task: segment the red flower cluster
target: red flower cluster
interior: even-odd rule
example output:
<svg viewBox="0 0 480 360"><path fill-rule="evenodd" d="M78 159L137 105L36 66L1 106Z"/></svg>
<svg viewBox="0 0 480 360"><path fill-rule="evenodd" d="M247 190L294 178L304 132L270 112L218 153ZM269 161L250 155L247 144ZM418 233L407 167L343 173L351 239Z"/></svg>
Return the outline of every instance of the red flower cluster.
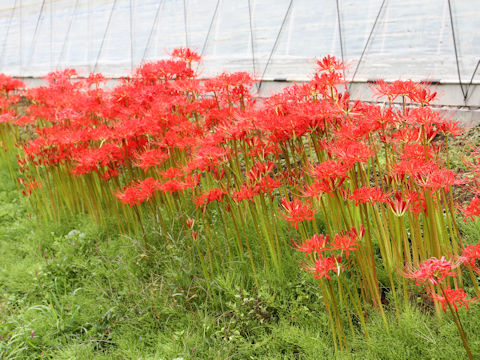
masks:
<svg viewBox="0 0 480 360"><path fill-rule="evenodd" d="M305 252L307 257L312 253L316 253L320 254L323 252L329 250L326 246L329 239L329 236L315 234L310 238L306 240L302 243L293 242L294 248L301 252Z"/></svg>
<svg viewBox="0 0 480 360"><path fill-rule="evenodd" d="M132 206L139 204L151 197L158 188L159 184L156 180L150 177L136 184L125 189L123 193L121 191L115 195L125 204Z"/></svg>
<svg viewBox="0 0 480 360"><path fill-rule="evenodd" d="M478 243L474 245L469 245L465 247L462 253L461 257L465 265L469 266L472 269L477 273L480 274L480 268L478 264L477 266L477 260L480 260L480 243Z"/></svg>
<svg viewBox="0 0 480 360"><path fill-rule="evenodd" d="M381 189L376 187L362 187L353 190L349 198L354 201L356 206L366 203L373 203L371 204L380 203L385 203L389 199L387 194Z"/></svg>
<svg viewBox="0 0 480 360"><path fill-rule="evenodd" d="M435 293L432 293L432 299L441 303L443 311L446 311L448 304L452 305L456 312L458 312L458 308L464 306L468 311L469 305L467 304L478 301L475 299L467 299L467 295L462 288L456 289L451 289L449 286L443 289L445 295L439 295Z"/></svg>
<svg viewBox="0 0 480 360"><path fill-rule="evenodd" d="M464 249L463 254L456 262L446 260L443 256L441 259L431 258L423 262L418 270L413 270L409 272L403 273L404 277L415 279L417 285L428 281L435 285L437 290L432 292L428 291L432 299L440 303L444 312L448 306L452 306L457 313L459 307L463 306L468 310L468 304L478 300L479 299L468 299L466 294L462 288L453 289L448 286L441 285L445 278L455 277L459 274L453 271L464 263L477 271L475 262L480 256L480 244L475 245L470 245Z"/></svg>
<svg viewBox="0 0 480 360"><path fill-rule="evenodd" d="M417 285L424 282L429 281L434 285L438 285L441 281L447 277L456 277L457 273L453 271L462 263L460 262L455 262L448 260L443 257L439 259L433 257L421 263L419 270L412 270L409 272L402 273L405 277L415 279Z"/></svg>
<svg viewBox="0 0 480 360"><path fill-rule="evenodd" d="M474 220L475 217L480 217L480 197L475 197L470 201L469 205L462 209L461 210L465 217L465 222L468 219Z"/></svg>
<svg viewBox="0 0 480 360"><path fill-rule="evenodd" d="M331 280L329 272L334 272L338 277L345 266L343 263L343 254L348 260L350 252L358 250L359 246L358 240L363 236L365 231L362 224L358 231L354 226L350 231L335 235L333 239L329 243L330 237L322 234L317 234L301 243L293 242L294 249L305 253L309 262L301 267L305 270L314 273L314 277L317 279L324 277ZM325 255L329 252L328 256Z"/></svg>
<svg viewBox="0 0 480 360"><path fill-rule="evenodd" d="M331 244L331 250L341 250L342 255L344 251L347 259L348 259L350 251L358 250L359 246L357 240L363 236L365 231L363 227L364 226L360 226L359 232L354 226L349 232L344 233L335 235L335 236Z"/></svg>
<svg viewBox="0 0 480 360"><path fill-rule="evenodd" d="M56 212L89 211L100 217L105 213L117 215L120 222L133 213L124 205L144 207L127 219L134 223L139 214L150 214L160 224L179 219L183 222L203 212L213 211L212 201L220 208L226 239L233 236L240 256L247 241L241 227L253 225L266 263L271 255L274 266L281 266L281 225L277 221L285 220L309 239L295 247L306 254L310 261L306 268L320 278L342 273L346 263L354 264L360 251L366 260L357 270L359 277L368 276L363 294L379 306L376 274L367 270L376 265L373 250L377 244L385 267L403 267L407 258L425 256L454 253L455 207L469 220L480 216L480 152L477 148L465 174L454 173L449 162L448 139L459 134L458 124L428 106L437 96L426 84L410 81L378 82L373 86L375 95L386 102L379 104L350 100L343 76L344 64L330 55L319 61L311 81L287 87L280 92L259 101L252 91L255 80L247 72L224 73L207 80L199 80L195 64L202 59L193 50L175 49L169 59L143 65L113 87L101 86L106 80L98 73L79 79L75 70L68 69L48 74L46 86L24 90L22 82L0 75L0 135L4 146L17 146L21 186L31 201L46 209L42 215L55 217ZM429 260L407 275L421 282L439 283L447 276L454 276L456 264L443 258ZM204 223L213 217L202 215L197 229L193 229L193 221L187 222L193 238L208 241L208 234L199 234L200 229L211 229ZM453 187L472 194L469 204L456 204ZM331 235L312 235L319 229L315 217L319 212ZM476 271L477 250L467 247L463 255ZM229 245L219 240L218 254L231 249ZM369 244L365 248L359 240L364 235ZM433 253L429 243L433 243L441 251ZM211 264L216 253L207 251ZM361 221L366 227L350 228Z"/></svg>
<svg viewBox="0 0 480 360"><path fill-rule="evenodd" d="M284 198L280 201L284 210L281 214L284 219L297 229L298 229L298 224L304 221L313 220L314 216L314 211L310 205L304 203L298 199L294 199L293 201L289 201Z"/></svg>
<svg viewBox="0 0 480 360"><path fill-rule="evenodd" d="M201 207L213 201L223 201L223 199L226 194L224 190L216 188L214 188L198 197L195 198L194 201L197 207Z"/></svg>

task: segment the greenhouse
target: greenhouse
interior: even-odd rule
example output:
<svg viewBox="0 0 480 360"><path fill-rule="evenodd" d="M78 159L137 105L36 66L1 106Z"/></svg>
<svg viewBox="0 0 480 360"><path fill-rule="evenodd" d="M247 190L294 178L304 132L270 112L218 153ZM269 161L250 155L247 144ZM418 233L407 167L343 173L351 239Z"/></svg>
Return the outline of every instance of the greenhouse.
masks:
<svg viewBox="0 0 480 360"><path fill-rule="evenodd" d="M38 78L58 69L72 67L84 75L93 72L100 72L106 76L116 78L127 75L137 66L145 62L165 58L176 47L190 47L203 56L199 75L207 78L221 71L249 71L265 82L307 81L312 73L313 59L329 55L336 56L347 64L346 79L356 85L379 79L390 81L401 79L438 83L445 93L438 102L443 105L474 108L478 107L480 96L475 90L478 83L480 54L477 45L480 39L477 21L480 14L480 2L466 0L456 1L427 0L420 4L416 1L374 0L363 1L259 0L239 1L217 0L98 0L4 0L0 6L0 24L3 36L1 72L18 77Z"/></svg>

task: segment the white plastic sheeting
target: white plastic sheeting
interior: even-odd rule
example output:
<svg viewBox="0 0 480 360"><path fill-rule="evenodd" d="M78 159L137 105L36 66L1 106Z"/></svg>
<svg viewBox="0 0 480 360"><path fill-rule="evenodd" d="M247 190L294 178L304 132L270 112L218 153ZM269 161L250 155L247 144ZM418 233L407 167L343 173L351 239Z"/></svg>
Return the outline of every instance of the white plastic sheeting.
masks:
<svg viewBox="0 0 480 360"><path fill-rule="evenodd" d="M136 66L146 61L164 58L175 47L188 46L203 54L204 58L200 71L205 78L223 71L249 71L264 79L306 80L312 72L315 59L330 54L344 59L348 65L346 78L361 81L382 78L386 80L402 79L431 80L459 84L459 72L464 91L472 79L474 84L480 76L473 72L480 59L480 0L450 0L432 0L252 0L1 0L0 5L0 71L17 76L42 76L51 71L66 67L74 67L84 74L97 70L108 76L116 77L128 74ZM458 64L456 60L453 32L455 36Z"/></svg>

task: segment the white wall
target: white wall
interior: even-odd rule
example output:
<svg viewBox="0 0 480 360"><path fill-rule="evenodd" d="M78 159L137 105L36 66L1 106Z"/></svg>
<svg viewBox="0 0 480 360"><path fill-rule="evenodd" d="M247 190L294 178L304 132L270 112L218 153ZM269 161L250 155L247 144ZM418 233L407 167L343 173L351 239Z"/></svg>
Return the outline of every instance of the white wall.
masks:
<svg viewBox="0 0 480 360"><path fill-rule="evenodd" d="M205 55L200 71L205 78L223 71L244 71L255 72L258 78L270 79L307 80L312 72L315 57L320 58L328 54L343 57L348 66L346 78L361 81L382 78L386 80L406 79L439 81L443 84L455 84L451 98L461 97L462 102L480 56L480 0L451 0L452 19L457 45L458 63L463 92L459 82L448 0L266 0L1 0L0 5L0 71L11 75L39 77L55 69L74 67L84 74L95 70L112 77L128 74L132 68L145 61L163 58L175 47L188 45ZM470 86L465 104L472 105L471 97L476 86ZM473 85L480 79L479 70L473 78ZM359 60L365 48L365 53L359 66ZM367 40L374 26L368 45Z"/></svg>

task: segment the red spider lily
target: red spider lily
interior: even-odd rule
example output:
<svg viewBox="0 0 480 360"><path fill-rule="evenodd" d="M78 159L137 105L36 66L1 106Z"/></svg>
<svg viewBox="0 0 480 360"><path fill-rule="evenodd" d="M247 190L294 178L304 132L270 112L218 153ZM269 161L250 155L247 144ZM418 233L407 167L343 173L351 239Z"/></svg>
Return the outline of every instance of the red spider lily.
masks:
<svg viewBox="0 0 480 360"><path fill-rule="evenodd" d="M295 197L293 201L289 201L282 197L281 203L283 208L285 212L280 215L293 226L298 230L298 224L304 221L314 220L314 212L312 208L311 208L309 204L305 204L300 200Z"/></svg>
<svg viewBox="0 0 480 360"><path fill-rule="evenodd" d="M464 129L460 128L459 125L460 123L457 121L447 120L439 124L439 128L442 133L446 135L450 135L454 137L461 135L464 133Z"/></svg>
<svg viewBox="0 0 480 360"><path fill-rule="evenodd" d="M294 169L286 169L281 173L280 178L282 178L286 184L293 188L297 187L299 184L299 182L303 182L303 178L305 171L302 171L298 172Z"/></svg>
<svg viewBox="0 0 480 360"><path fill-rule="evenodd" d="M373 204L378 203L382 203L387 202L389 198L387 193L385 193L382 189L375 187L362 187L353 190L352 192L348 197L349 199L354 201L356 206L366 203L371 203Z"/></svg>
<svg viewBox="0 0 480 360"><path fill-rule="evenodd" d="M462 255L461 257L463 260L465 265L469 266L471 268L480 275L480 268L477 266L476 261L480 259L480 243L478 243L474 245L469 245L463 249Z"/></svg>
<svg viewBox="0 0 480 360"><path fill-rule="evenodd" d="M333 56L328 55L321 60L317 60L316 64L317 64L319 72L320 71L324 71L332 73L332 72L344 70L345 68L344 64L338 59L337 58Z"/></svg>
<svg viewBox="0 0 480 360"><path fill-rule="evenodd" d="M224 177L226 173L225 169L218 170L220 169L216 168L212 168L211 167L210 172L215 180L217 181L221 181Z"/></svg>
<svg viewBox="0 0 480 360"><path fill-rule="evenodd" d="M320 254L328 249L326 245L329 239L329 236L315 234L312 238L306 239L303 243L299 243L292 241L293 247L297 250L301 252L305 252L307 257L312 253L316 253Z"/></svg>
<svg viewBox="0 0 480 360"><path fill-rule="evenodd" d="M181 169L173 167L171 167L166 170L160 172L161 177L164 179L171 179L180 177L184 175L184 173Z"/></svg>
<svg viewBox="0 0 480 360"><path fill-rule="evenodd" d="M399 122L393 110L389 108L383 108L375 104L363 104L361 103L357 105L357 108L361 114L358 120L358 125L362 127L366 136L371 133L380 129Z"/></svg>
<svg viewBox="0 0 480 360"><path fill-rule="evenodd" d="M255 81L250 74L244 72L232 73L234 74L223 73L212 79L209 79L204 82L205 91L214 93L217 104L221 107L231 107L235 103L239 103L241 108L244 108L246 104L250 103L252 98L248 89Z"/></svg>
<svg viewBox="0 0 480 360"><path fill-rule="evenodd" d="M410 94L411 100L423 106L429 106L432 101L436 99L437 95L437 92L431 92L433 91L426 86L430 85L427 83L423 83L424 87L420 87L416 89L417 90Z"/></svg>
<svg viewBox="0 0 480 360"><path fill-rule="evenodd" d="M306 134L309 130L308 124L304 118L288 113L284 115L280 115L274 110L266 108L259 112L255 121L255 126L265 133L269 133L268 140L279 143L292 138L297 138Z"/></svg>
<svg viewBox="0 0 480 360"><path fill-rule="evenodd" d="M457 273L453 271L461 265L461 261L455 262L447 260L443 257L439 259L434 257L421 262L419 270L411 270L407 272L403 272L402 275L408 278L415 279L417 285L424 282L428 280L434 285L438 285L441 281L447 277L456 277Z"/></svg>
<svg viewBox="0 0 480 360"><path fill-rule="evenodd" d="M228 193L227 192L221 189L217 188L214 188L207 192L206 192L200 196L194 198L194 202L197 207L201 207L204 206L213 201L223 201L224 196Z"/></svg>
<svg viewBox="0 0 480 360"><path fill-rule="evenodd" d="M7 112L0 115L0 124L5 123L12 123L14 119L15 115L13 114L15 113Z"/></svg>
<svg viewBox="0 0 480 360"><path fill-rule="evenodd" d="M373 87L374 94L379 98L385 96L391 101L393 101L402 96L407 97L414 101L420 100L426 101L430 97L429 101L433 100L435 96L425 91L424 95L423 90L428 86L424 84L415 83L411 80L402 81L400 80L394 81L393 83L389 84L383 80L378 80Z"/></svg>
<svg viewBox="0 0 480 360"><path fill-rule="evenodd" d="M23 190L21 191L24 196L28 196L32 194L32 193L36 188L40 187L40 185L37 181L33 180L28 182L24 182L23 179L19 178L19 183L23 186Z"/></svg>
<svg viewBox="0 0 480 360"><path fill-rule="evenodd" d="M72 171L73 174L78 175L92 172L97 171L99 167L106 166L115 162L121 162L123 157L124 153L121 148L116 145L112 144L106 144L101 147L97 149L86 149L77 151L74 159L77 163L75 167Z"/></svg>
<svg viewBox="0 0 480 360"><path fill-rule="evenodd" d="M402 194L398 192L397 191L394 195L394 199L393 200L389 199L388 202L390 208L396 216L403 216L408 209L410 204L410 200L405 200L402 198Z"/></svg>
<svg viewBox="0 0 480 360"><path fill-rule="evenodd" d="M311 170L310 173L315 179L320 181L323 180L341 181L347 178L347 174L351 167L351 166L346 164L341 161L328 160L320 163Z"/></svg>
<svg viewBox="0 0 480 360"><path fill-rule="evenodd" d="M310 185L306 185L304 189L304 190L301 191L302 196L305 197L310 198L308 197L320 198L324 192L330 193L335 189L331 189L331 187L328 183L324 182L315 182Z"/></svg>
<svg viewBox="0 0 480 360"><path fill-rule="evenodd" d="M123 192L118 192L114 195L118 198L125 204L127 204L131 207L140 204L146 200L153 195L156 190L158 190L159 184L156 180L150 177L129 187L125 188Z"/></svg>
<svg viewBox="0 0 480 360"><path fill-rule="evenodd" d="M266 194L270 194L275 189L280 187L282 183L278 180L274 179L269 176L266 176L259 181L257 186L258 190Z"/></svg>
<svg viewBox="0 0 480 360"><path fill-rule="evenodd" d="M426 161L425 159L405 158L407 159L402 159L394 165L391 171L391 176L402 176L409 175L414 178L421 178L422 175L438 170L438 166L434 160Z"/></svg>
<svg viewBox="0 0 480 360"><path fill-rule="evenodd" d="M173 58L177 58L180 59L189 64L194 61L198 63L201 59L201 58L197 53L188 48L177 48L172 51L171 55Z"/></svg>
<svg viewBox="0 0 480 360"><path fill-rule="evenodd" d="M246 184L244 184L239 191L234 192L232 195L233 200L236 202L240 202L240 201L245 199L252 200L254 196L259 194L259 190L257 186L255 187L249 186Z"/></svg>
<svg viewBox="0 0 480 360"><path fill-rule="evenodd" d="M310 83L313 86L314 90L321 94L325 99L332 99L332 101L338 94L337 86L345 83L342 75L338 72L325 72L320 74L316 73ZM334 97L332 98L332 92Z"/></svg>
<svg viewBox="0 0 480 360"><path fill-rule="evenodd" d="M364 163L368 161L368 159L375 155L375 152L367 145L361 142L355 141L336 141L326 146L328 152L340 160L345 166L350 167L357 163Z"/></svg>
<svg viewBox="0 0 480 360"><path fill-rule="evenodd" d="M249 173L247 175L249 179L253 182L256 182L271 172L275 166L274 162L269 161L265 163L258 162L251 168Z"/></svg>
<svg viewBox="0 0 480 360"><path fill-rule="evenodd" d="M192 229L194 225L195 221L194 219L188 218L187 218L186 222L186 226L190 229Z"/></svg>
<svg viewBox="0 0 480 360"><path fill-rule="evenodd" d="M201 174L192 174L194 175L186 176L185 175L183 182L185 189L191 189L199 185L201 177Z"/></svg>
<svg viewBox="0 0 480 360"><path fill-rule="evenodd" d="M430 123L420 126L422 127L417 127L410 129L411 136L411 140L417 141L421 141L427 144L430 144L435 137L436 137L439 132L438 127L436 124L428 124Z"/></svg>
<svg viewBox="0 0 480 360"><path fill-rule="evenodd" d="M333 256L325 257L321 256L317 258L313 264L309 266L305 265L303 267L304 270L310 272L314 274L314 278L317 279L325 278L331 281L331 277L329 272L333 272L338 276L340 276L341 270L341 257L337 257Z"/></svg>
<svg viewBox="0 0 480 360"><path fill-rule="evenodd" d="M455 185L462 185L464 182L458 179L456 173L451 170L445 169L434 169L431 171L425 171L416 178L415 180L418 185L425 188L428 188L433 191L443 188L448 192L449 187Z"/></svg>
<svg viewBox="0 0 480 360"><path fill-rule="evenodd" d="M102 83L107 81L102 74L96 73L90 73L86 80L85 80L88 87L92 87L90 86L95 85L97 86L101 84Z"/></svg>
<svg viewBox="0 0 480 360"><path fill-rule="evenodd" d="M464 208L460 208L465 217L464 221L466 222L468 218L469 219L474 220L475 217L479 217L480 215L480 197L475 197L470 201L469 205Z"/></svg>
<svg viewBox="0 0 480 360"><path fill-rule="evenodd" d="M332 250L338 250L345 251L346 257L348 259L350 251L358 250L359 246L356 242L359 238L363 236L365 232L362 224L357 232L357 230L355 227L352 227L350 231L335 235L335 236L330 245Z"/></svg>
<svg viewBox="0 0 480 360"><path fill-rule="evenodd" d="M428 126L434 126L437 130L445 121L443 115L433 110L429 107L421 107L419 108L411 108L407 109L405 114L402 116L402 120L407 124L413 125Z"/></svg>
<svg viewBox="0 0 480 360"><path fill-rule="evenodd" d="M13 78L4 74L0 74L0 92L6 94L7 94L15 90L25 88L25 85L21 80Z"/></svg>
<svg viewBox="0 0 480 360"><path fill-rule="evenodd" d="M426 214L427 212L427 206L425 197L423 193L422 192L412 191L405 191L404 196L409 205L408 210L418 216L422 212ZM434 197L433 194L432 197Z"/></svg>
<svg viewBox="0 0 480 360"><path fill-rule="evenodd" d="M141 168L146 172L150 168L161 164L169 158L169 155L164 152L163 150L159 149L152 149L154 150L149 150L142 153L137 156L138 162L134 165Z"/></svg>
<svg viewBox="0 0 480 360"><path fill-rule="evenodd" d="M171 179L159 184L158 189L160 191L164 193L173 193L185 190L188 187L186 183L182 181L175 179Z"/></svg>
<svg viewBox="0 0 480 360"><path fill-rule="evenodd" d="M378 80L377 79L372 87L374 94L377 98L382 98L380 97L387 96L390 100L391 101L395 99L391 98L395 95L391 94L391 87L387 82L382 79Z"/></svg>
<svg viewBox="0 0 480 360"><path fill-rule="evenodd" d="M117 165L109 165L109 167L102 173L100 173L100 176L102 180L106 181L112 178L119 177L120 175L120 173L116 167L115 166Z"/></svg>
<svg viewBox="0 0 480 360"><path fill-rule="evenodd" d="M465 293L463 289L459 288L460 289L451 289L450 287L446 287L443 289L444 293L443 296L432 292L431 296L434 301L440 302L444 311L446 311L448 304L452 305L455 311L458 312L458 308L463 306L467 311L469 308L469 303L477 302L479 299L467 299L468 294Z"/></svg>
<svg viewBox="0 0 480 360"><path fill-rule="evenodd" d="M199 235L200 234L196 231L192 230L191 231L190 233L193 240L197 240Z"/></svg>
<svg viewBox="0 0 480 360"><path fill-rule="evenodd" d="M433 152L431 147L426 147L421 144L415 143L407 143L403 148L400 155L400 160L402 161L409 162L414 160L426 162L433 159Z"/></svg>
<svg viewBox="0 0 480 360"><path fill-rule="evenodd" d="M194 77L194 72L185 61L177 60L161 60L159 61L145 64L135 70L135 75L139 80L145 84L152 85L156 84L162 81L169 80L189 78Z"/></svg>

